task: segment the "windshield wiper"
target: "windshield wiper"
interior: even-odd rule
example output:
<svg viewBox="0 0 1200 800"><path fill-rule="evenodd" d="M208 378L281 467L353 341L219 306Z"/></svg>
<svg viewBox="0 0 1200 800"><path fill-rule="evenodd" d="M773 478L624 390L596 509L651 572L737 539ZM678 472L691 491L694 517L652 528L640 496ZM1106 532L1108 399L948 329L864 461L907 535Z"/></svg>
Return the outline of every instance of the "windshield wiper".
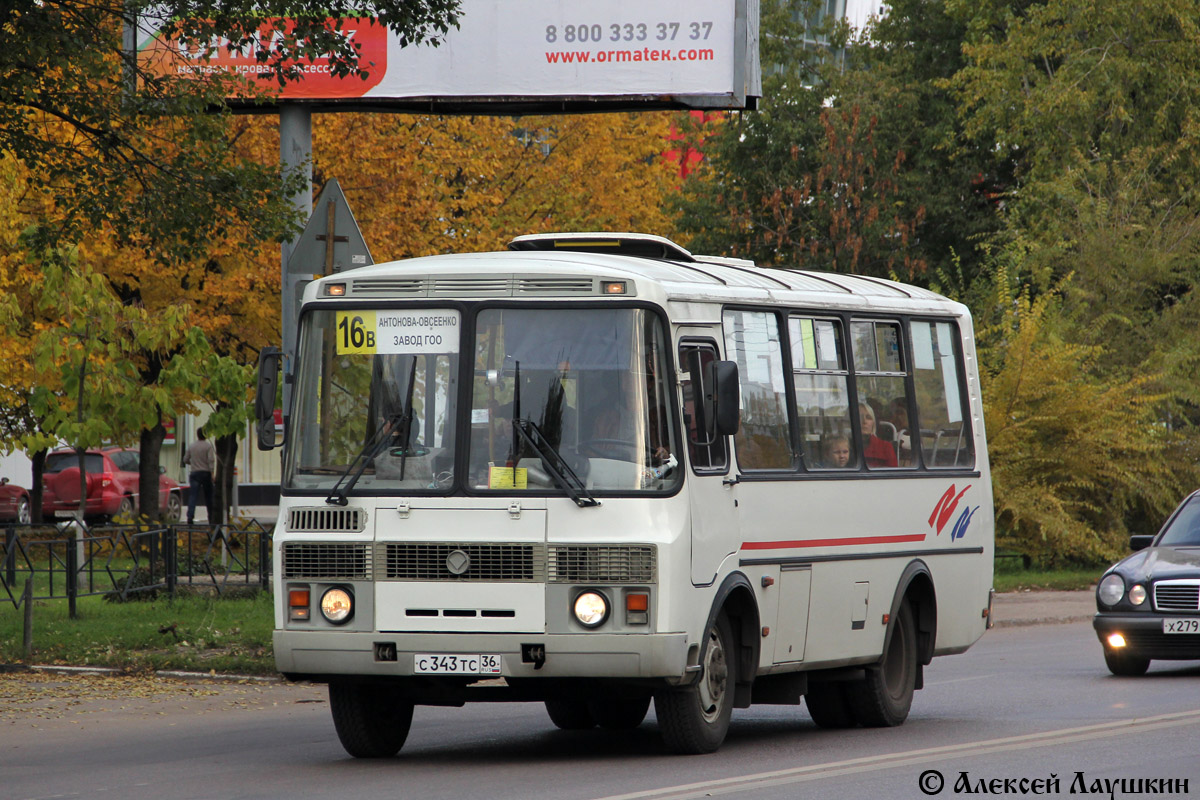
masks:
<svg viewBox="0 0 1200 800"><path fill-rule="evenodd" d="M513 418L513 429L520 437L540 458L543 466L559 487L563 489L578 507L597 506L601 503L588 493L585 484L571 468L532 420Z"/></svg>
<svg viewBox="0 0 1200 800"><path fill-rule="evenodd" d="M365 470L367 465L379 456L393 438L399 439L401 446L400 480L404 479L405 468L411 434L413 417L412 402L415 380L416 359L414 356L410 369L407 393L402 411L386 418L374 435L363 447L335 484L325 502L331 505L344 506L348 504L347 494L351 491ZM345 488L341 488L342 482L346 482Z"/></svg>

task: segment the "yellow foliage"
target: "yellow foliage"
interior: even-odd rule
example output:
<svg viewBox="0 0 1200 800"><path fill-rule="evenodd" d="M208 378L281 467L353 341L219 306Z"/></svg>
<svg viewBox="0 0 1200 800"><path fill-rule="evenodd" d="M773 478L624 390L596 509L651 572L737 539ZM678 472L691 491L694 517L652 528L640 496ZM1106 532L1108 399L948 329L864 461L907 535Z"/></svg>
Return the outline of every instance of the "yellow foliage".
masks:
<svg viewBox="0 0 1200 800"><path fill-rule="evenodd" d="M999 323L979 329L980 362L983 367L984 408L997 518L997 547L1017 549L1048 565L1070 560L1092 563L1116 558L1125 552L1130 520L1142 514L1160 522L1194 477L1194 469L1182 457L1183 440L1160 421L1157 411L1164 399L1157 375L1140 375L1116 386L1098 376L1094 368L1105 355L1101 348L1065 342L1055 331L1059 310L1057 296L1048 293L1033 301L1026 292L1013 296L1002 271L997 280L997 307L1008 309Z"/></svg>

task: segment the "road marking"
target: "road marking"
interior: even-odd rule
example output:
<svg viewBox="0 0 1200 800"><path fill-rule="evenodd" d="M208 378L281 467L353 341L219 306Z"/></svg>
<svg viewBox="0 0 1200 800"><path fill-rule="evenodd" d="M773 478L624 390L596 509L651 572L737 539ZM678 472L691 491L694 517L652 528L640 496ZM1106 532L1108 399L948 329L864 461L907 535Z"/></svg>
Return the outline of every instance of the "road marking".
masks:
<svg viewBox="0 0 1200 800"><path fill-rule="evenodd" d="M907 766L952 758L959 758L999 752L1061 745L1124 735L1129 733L1200 724L1200 709L1142 718L1135 718L970 743L949 745L764 772L605 797L596 800L681 800L824 779L846 775Z"/></svg>
<svg viewBox="0 0 1200 800"><path fill-rule="evenodd" d="M997 673L990 674L935 681L925 683L925 686L938 686L970 681L989 679L997 676Z"/></svg>

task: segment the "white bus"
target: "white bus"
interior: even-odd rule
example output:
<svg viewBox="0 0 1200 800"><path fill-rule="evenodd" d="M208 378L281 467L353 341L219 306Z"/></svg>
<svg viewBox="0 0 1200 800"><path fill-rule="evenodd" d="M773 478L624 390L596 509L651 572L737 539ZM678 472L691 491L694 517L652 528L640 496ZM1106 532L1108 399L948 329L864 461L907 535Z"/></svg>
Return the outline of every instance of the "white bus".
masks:
<svg viewBox="0 0 1200 800"><path fill-rule="evenodd" d="M274 546L275 648L278 669L290 679L327 682L336 730L346 751L357 757L391 757L406 742L414 706L489 701L541 701L558 728L630 729L642 723L651 701L668 751L709 753L723 743L734 707L804 703L822 728L902 724L932 657L963 652L983 634L989 621L993 556L993 509L971 320L966 307L924 289L867 277L757 267L744 260L697 256L663 238L625 233L519 236L506 252L435 256L371 266L313 281L304 294ZM280 359L274 351L260 359L259 446L275 445L272 416Z"/></svg>

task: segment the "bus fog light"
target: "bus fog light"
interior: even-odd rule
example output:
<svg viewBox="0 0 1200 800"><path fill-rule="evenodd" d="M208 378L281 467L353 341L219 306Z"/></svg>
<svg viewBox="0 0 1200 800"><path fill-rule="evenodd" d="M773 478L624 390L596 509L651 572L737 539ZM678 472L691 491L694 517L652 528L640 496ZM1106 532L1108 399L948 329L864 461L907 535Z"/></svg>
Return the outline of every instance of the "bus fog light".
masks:
<svg viewBox="0 0 1200 800"><path fill-rule="evenodd" d="M353 598L347 590L340 588L331 588L322 595L320 606L322 614L329 622L336 624L342 624L351 618L353 611Z"/></svg>
<svg viewBox="0 0 1200 800"><path fill-rule="evenodd" d="M1140 585L1136 585L1129 590L1129 601L1132 605L1137 606L1145 602L1147 595L1147 593L1144 587Z"/></svg>
<svg viewBox="0 0 1200 800"><path fill-rule="evenodd" d="M609 610L606 598L601 594L594 591L588 591L580 594L576 597L574 604L574 614L579 623L589 628L595 628L602 624L607 618Z"/></svg>

